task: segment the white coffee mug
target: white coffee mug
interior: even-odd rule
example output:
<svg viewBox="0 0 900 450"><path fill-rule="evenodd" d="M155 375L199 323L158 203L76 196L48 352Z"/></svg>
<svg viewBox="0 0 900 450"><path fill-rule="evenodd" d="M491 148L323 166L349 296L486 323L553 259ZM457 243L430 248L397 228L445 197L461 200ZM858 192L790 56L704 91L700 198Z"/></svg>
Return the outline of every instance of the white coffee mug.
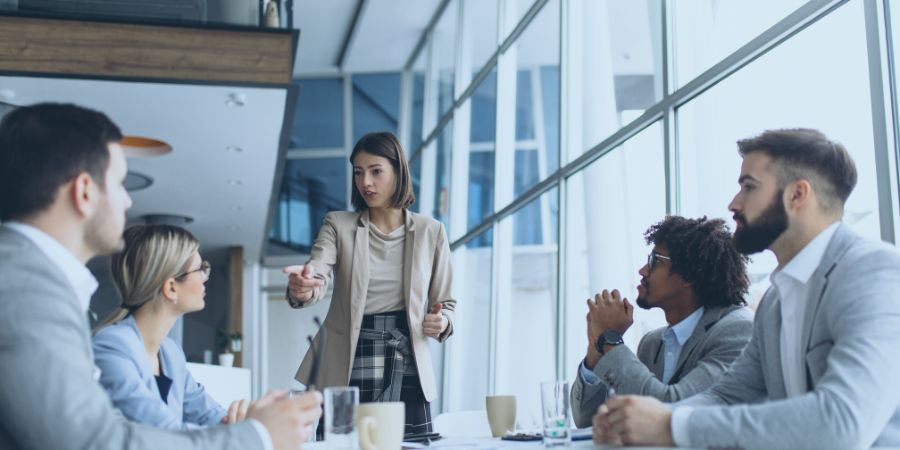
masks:
<svg viewBox="0 0 900 450"><path fill-rule="evenodd" d="M494 395L485 397L487 415L493 437L502 437L508 432L514 430L516 419L516 412L517 404L515 395Z"/></svg>
<svg viewBox="0 0 900 450"><path fill-rule="evenodd" d="M405 405L401 402L386 402L382 403L372 403L360 404L357 413L357 425L361 450L391 450L400 449L404 433L405 421Z"/></svg>

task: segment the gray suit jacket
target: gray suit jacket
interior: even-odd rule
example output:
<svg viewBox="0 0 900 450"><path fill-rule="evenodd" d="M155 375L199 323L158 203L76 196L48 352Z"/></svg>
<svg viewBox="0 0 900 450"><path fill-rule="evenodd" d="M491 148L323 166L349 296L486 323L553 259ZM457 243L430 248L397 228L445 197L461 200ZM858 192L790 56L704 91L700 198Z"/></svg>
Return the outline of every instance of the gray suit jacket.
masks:
<svg viewBox="0 0 900 450"><path fill-rule="evenodd" d="M693 395L706 389L727 370L730 365L740 354L751 337L753 317L749 308L736 306L705 309L693 332L684 345L669 384L662 382L665 361L662 337L666 327L651 331L642 338L636 356L627 346L618 346L602 357L593 371L602 381L594 385L586 384L579 372L572 389L572 409L574 422L579 427L588 427L599 406L606 401L608 388L611 383L617 394L635 394L651 396L666 402L673 402Z"/></svg>
<svg viewBox="0 0 900 450"><path fill-rule="evenodd" d="M677 404L695 406L688 420L687 432L691 447L848 449L874 446L900 446L900 301L900 256L894 248L882 243L862 239L841 223L827 248L821 263L811 277L803 324L802 334L808 390L804 395L787 398L780 357L781 301L776 290L769 288L758 308L751 341L727 374L707 391Z"/></svg>
<svg viewBox="0 0 900 450"><path fill-rule="evenodd" d="M250 423L242 422L233 426L222 426L189 432L171 432L129 422L114 408L108 396L95 379L90 334L86 317L67 278L34 243L16 231L0 226L0 449L26 448L43 449L93 449L228 448L232 449L261 448L262 442Z"/></svg>

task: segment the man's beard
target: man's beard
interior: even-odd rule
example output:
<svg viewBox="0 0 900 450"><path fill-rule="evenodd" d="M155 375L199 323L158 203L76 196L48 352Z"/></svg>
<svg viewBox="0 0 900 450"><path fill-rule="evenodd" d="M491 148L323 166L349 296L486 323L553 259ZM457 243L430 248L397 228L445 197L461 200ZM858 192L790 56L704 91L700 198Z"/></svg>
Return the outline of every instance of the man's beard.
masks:
<svg viewBox="0 0 900 450"><path fill-rule="evenodd" d="M779 190L770 204L752 224L747 222L746 217L739 213L734 213L734 220L741 223L741 227L737 228L733 236L733 244L740 253L747 255L760 252L768 248L788 228L788 220L786 211L782 202L783 191Z"/></svg>
<svg viewBox="0 0 900 450"><path fill-rule="evenodd" d="M638 297L636 300L636 305L645 310L647 310L651 309L651 305L648 303L646 299L642 297Z"/></svg>

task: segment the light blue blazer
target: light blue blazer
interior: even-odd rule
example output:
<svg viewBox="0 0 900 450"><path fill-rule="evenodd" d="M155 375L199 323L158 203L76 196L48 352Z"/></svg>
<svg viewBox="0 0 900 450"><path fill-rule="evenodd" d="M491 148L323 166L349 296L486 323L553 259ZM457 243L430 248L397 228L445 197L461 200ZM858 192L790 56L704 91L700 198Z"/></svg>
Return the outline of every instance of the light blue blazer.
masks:
<svg viewBox="0 0 900 450"><path fill-rule="evenodd" d="M172 380L166 403L162 401L155 377L144 350L142 338L132 315L103 329L94 336L93 343L95 364L101 370L100 383L108 393L114 405L130 420L172 430L187 429L219 424L227 412L205 392L202 385L195 381L187 369L184 352L173 340L167 337L160 348L161 372Z"/></svg>

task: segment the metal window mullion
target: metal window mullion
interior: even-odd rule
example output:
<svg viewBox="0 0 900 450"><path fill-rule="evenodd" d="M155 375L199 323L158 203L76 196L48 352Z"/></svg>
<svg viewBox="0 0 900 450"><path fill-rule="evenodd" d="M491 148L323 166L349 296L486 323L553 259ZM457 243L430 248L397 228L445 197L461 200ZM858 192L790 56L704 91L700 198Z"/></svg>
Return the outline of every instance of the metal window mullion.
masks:
<svg viewBox="0 0 900 450"><path fill-rule="evenodd" d="M344 126L343 135L345 156L349 157L353 146L353 120L352 107L353 103L352 98L353 92L352 79L352 75L346 74L343 78L343 106ZM346 168L347 178L352 183L348 183L345 187L345 194L347 210L352 210L352 196L351 185L353 185L353 173L352 164L347 164Z"/></svg>
<svg viewBox="0 0 900 450"><path fill-rule="evenodd" d="M885 85L882 69L882 59L887 57L882 53L881 44L883 37L879 19L879 9L877 0L864 0L864 8L870 92L875 158L875 166L879 211L879 220L881 232L881 239L891 243L895 243L894 214L892 195L893 187L891 172L890 149L888 134L888 128L885 98L890 96L890 88Z"/></svg>
<svg viewBox="0 0 900 450"><path fill-rule="evenodd" d="M557 282L556 287L557 323L557 346L556 379L566 379L565 371L568 366L566 359L568 344L566 329L568 329L568 311L566 283L564 279L567 270L566 259L568 255L566 246L567 238L567 186L566 179L561 179L558 185L557 194L558 198L557 205L558 209L557 222ZM569 138L569 100L568 93L571 86L569 78L571 60L570 46L574 45L575 37L570 31L570 23L574 18L571 14L571 0L561 0L559 13L560 33L559 53L560 57L559 115L559 146L557 167L562 167L568 156L564 149L568 146Z"/></svg>
<svg viewBox="0 0 900 450"><path fill-rule="evenodd" d="M894 57L894 47L890 0L883 0L883 21L885 33L887 70L890 107L890 119L891 125L889 129L891 136L892 146L891 150L892 154L889 160L891 164L891 173L893 177L892 190L895 198L900 198L900 175L898 171L900 167L900 143L898 143L900 135L900 122L898 118L900 114L900 105L898 105L897 78L897 62ZM895 236L900 232L900 208L892 206L894 216Z"/></svg>

